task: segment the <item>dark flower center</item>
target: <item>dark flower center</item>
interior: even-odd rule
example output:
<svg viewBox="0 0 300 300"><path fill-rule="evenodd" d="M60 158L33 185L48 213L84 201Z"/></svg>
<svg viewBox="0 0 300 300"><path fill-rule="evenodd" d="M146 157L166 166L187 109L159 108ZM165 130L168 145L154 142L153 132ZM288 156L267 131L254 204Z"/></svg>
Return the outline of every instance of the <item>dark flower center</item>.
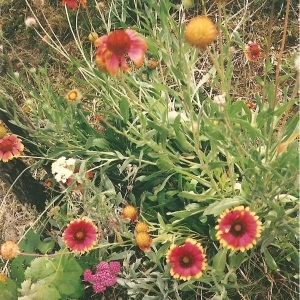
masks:
<svg viewBox="0 0 300 300"><path fill-rule="evenodd" d="M245 230L244 224L240 222L235 222L231 225L230 232L235 236L240 236L244 234Z"/></svg>
<svg viewBox="0 0 300 300"><path fill-rule="evenodd" d="M119 56L121 56L128 53L128 51L130 47L131 41L129 37L124 30L116 30L109 35L107 41L107 47L110 51Z"/></svg>
<svg viewBox="0 0 300 300"><path fill-rule="evenodd" d="M78 241L76 242L81 242L85 240L86 236L86 231L83 229L79 229L75 232L74 232L73 236L74 240Z"/></svg>
<svg viewBox="0 0 300 300"><path fill-rule="evenodd" d="M181 267L190 267L193 263L194 259L193 261L193 257L188 254L183 255L180 259L180 263Z"/></svg>
<svg viewBox="0 0 300 300"><path fill-rule="evenodd" d="M11 140L7 139L3 141L2 142L0 145L0 150L4 152L12 151L14 146L14 144Z"/></svg>

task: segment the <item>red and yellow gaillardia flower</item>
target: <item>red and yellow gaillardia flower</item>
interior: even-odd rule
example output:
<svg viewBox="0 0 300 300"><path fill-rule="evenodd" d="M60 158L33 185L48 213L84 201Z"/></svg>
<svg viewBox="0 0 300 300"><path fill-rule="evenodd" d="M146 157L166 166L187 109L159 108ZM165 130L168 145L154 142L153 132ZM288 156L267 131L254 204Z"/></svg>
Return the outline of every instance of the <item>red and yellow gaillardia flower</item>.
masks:
<svg viewBox="0 0 300 300"><path fill-rule="evenodd" d="M20 252L18 244L13 241L7 241L2 244L0 249L0 253L3 259L9 260L16 257L20 254Z"/></svg>
<svg viewBox="0 0 300 300"><path fill-rule="evenodd" d="M3 162L7 162L12 159L20 156L21 153L24 149L24 145L22 144L20 139L15 135L7 135L0 139L0 158Z"/></svg>
<svg viewBox="0 0 300 300"><path fill-rule="evenodd" d="M216 39L217 35L217 30L215 25L211 19L205 16L199 16L192 18L186 26L184 34L185 39L190 45L195 47L198 48L203 49L210 44Z"/></svg>
<svg viewBox="0 0 300 300"><path fill-rule="evenodd" d="M206 262L206 257L204 251L202 247L196 240L188 238L183 245L177 246L179 245L172 244L170 248L167 253L167 263L171 263L171 269L170 274L176 279L189 280L192 278L197 279L201 277L207 265Z"/></svg>
<svg viewBox="0 0 300 300"><path fill-rule="evenodd" d="M70 223L65 230L62 236L62 238L68 248L73 251L82 254L91 250L96 242L97 238L97 228L90 219L86 218L82 218L80 219L76 219L70 222Z"/></svg>
<svg viewBox="0 0 300 300"><path fill-rule="evenodd" d="M132 221L133 222L137 221L138 217L137 213L137 209L133 206L132 205L128 205L123 208L122 215L123 219Z"/></svg>
<svg viewBox="0 0 300 300"><path fill-rule="evenodd" d="M249 41L247 45L245 47L245 54L248 61L257 61L259 58L261 54L261 52L260 48L257 43L250 41Z"/></svg>
<svg viewBox="0 0 300 300"><path fill-rule="evenodd" d="M221 214L218 220L218 225L215 227L217 230L216 236L222 245L232 250L239 250L243 252L246 250L250 249L256 244L256 240L261 234L261 227L262 223L258 220L258 216L254 212L250 212L248 207L244 208L244 206L239 206L231 210L227 210Z"/></svg>
<svg viewBox="0 0 300 300"><path fill-rule="evenodd" d="M148 233L144 231L143 231L136 233L135 239L136 243L139 247L142 250L148 252L146 251L150 251L150 247L152 242L152 239Z"/></svg>
<svg viewBox="0 0 300 300"><path fill-rule="evenodd" d="M101 71L105 71L112 74L117 74L120 67L124 71L129 70L126 60L125 55L128 55L130 59L134 62L137 67L141 66L144 60L146 49L147 51L147 45L144 39L138 36L137 32L128 28L127 30L116 30L108 35L101 36L95 40L94 44L97 48L95 60L96 65Z"/></svg>

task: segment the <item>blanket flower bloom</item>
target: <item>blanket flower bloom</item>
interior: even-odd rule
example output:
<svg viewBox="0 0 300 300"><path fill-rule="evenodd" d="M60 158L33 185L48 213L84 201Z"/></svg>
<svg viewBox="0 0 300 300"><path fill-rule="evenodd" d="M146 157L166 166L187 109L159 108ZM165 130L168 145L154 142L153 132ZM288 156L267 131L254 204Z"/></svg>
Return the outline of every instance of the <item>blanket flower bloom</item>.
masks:
<svg viewBox="0 0 300 300"><path fill-rule="evenodd" d="M245 47L245 54L248 61L257 61L261 54L261 52L260 48L257 43L250 41L249 41L247 45Z"/></svg>
<svg viewBox="0 0 300 300"><path fill-rule="evenodd" d="M243 252L246 250L251 249L256 243L256 238L260 237L261 233L261 227L262 223L258 220L258 216L254 212L250 212L248 207L244 208L244 206L238 206L231 210L227 210L221 214L218 220L218 225L215 227L217 230L216 236L222 245L232 250L239 250Z"/></svg>
<svg viewBox="0 0 300 300"><path fill-rule="evenodd" d="M216 39L217 35L217 30L215 25L211 19L205 16L198 16L193 18L192 18L187 25L185 29L184 35L185 39L190 45L195 47L198 48L203 49L210 44Z"/></svg>
<svg viewBox="0 0 300 300"><path fill-rule="evenodd" d="M86 5L86 0L62 0L62 5L66 5L69 8L74 9L78 8L78 3L80 3L84 8Z"/></svg>
<svg viewBox="0 0 300 300"><path fill-rule="evenodd" d="M24 149L24 145L22 144L20 139L18 139L16 135L7 135L0 139L0 158L3 162L7 162L12 159L20 156L21 153Z"/></svg>
<svg viewBox="0 0 300 300"><path fill-rule="evenodd" d="M170 273L175 279L179 278L186 281L192 278L198 279L202 276L203 272L206 268L206 257L204 253L203 247L194 239L188 238L183 245L177 246L179 245L172 244L170 248L167 253L167 263L171 263L171 269Z"/></svg>
<svg viewBox="0 0 300 300"><path fill-rule="evenodd" d="M121 266L120 262L116 261L112 261L108 263L106 262L100 262L96 267L96 272L97 273L93 274L92 270L88 269L84 271L84 276L83 281L89 282L93 284L93 289L95 293L97 293L104 292L108 286L112 286L117 283L116 277L119 272L120 272Z"/></svg>
<svg viewBox="0 0 300 300"><path fill-rule="evenodd" d="M19 246L13 241L7 241L2 244L0 249L0 253L3 259L9 260L16 257L20 254Z"/></svg>
<svg viewBox="0 0 300 300"><path fill-rule="evenodd" d="M70 223L65 230L62 236L62 238L68 248L73 251L82 254L91 250L96 242L97 236L97 228L90 219L83 218L81 219L76 219L70 222Z"/></svg>
<svg viewBox="0 0 300 300"><path fill-rule="evenodd" d="M125 55L128 55L130 59L134 62L137 67L141 66L144 60L146 49L147 51L147 45L144 39L138 36L136 30L127 29L125 30L116 30L108 35L101 36L95 40L94 44L97 48L95 62L98 68L103 71L113 74L117 74L119 67L126 72L129 68L127 64Z"/></svg>

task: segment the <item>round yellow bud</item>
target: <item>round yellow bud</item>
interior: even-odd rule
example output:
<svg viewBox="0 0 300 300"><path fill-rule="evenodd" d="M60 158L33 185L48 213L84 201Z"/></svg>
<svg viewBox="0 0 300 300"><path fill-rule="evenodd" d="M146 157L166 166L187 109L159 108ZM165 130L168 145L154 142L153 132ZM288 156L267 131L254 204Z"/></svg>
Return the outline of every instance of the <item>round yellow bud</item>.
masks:
<svg viewBox="0 0 300 300"><path fill-rule="evenodd" d="M88 36L88 38L90 42L94 43L97 38L98 38L98 34L95 32L91 32Z"/></svg>
<svg viewBox="0 0 300 300"><path fill-rule="evenodd" d="M217 30L215 25L211 19L205 16L198 16L190 20L185 29L185 31L184 36L186 41L191 45L198 48L203 49L210 44L216 39L217 34Z"/></svg>

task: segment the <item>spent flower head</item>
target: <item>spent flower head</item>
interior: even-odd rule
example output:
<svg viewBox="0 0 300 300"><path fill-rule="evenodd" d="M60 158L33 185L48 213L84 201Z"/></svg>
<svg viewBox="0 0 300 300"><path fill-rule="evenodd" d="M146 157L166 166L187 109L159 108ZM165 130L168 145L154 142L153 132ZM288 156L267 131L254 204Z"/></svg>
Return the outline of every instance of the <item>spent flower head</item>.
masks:
<svg viewBox="0 0 300 300"><path fill-rule="evenodd" d="M261 55L261 51L260 48L257 43L250 41L249 41L247 45L245 47L245 51L246 57L248 61L257 61Z"/></svg>
<svg viewBox="0 0 300 300"><path fill-rule="evenodd" d="M138 217L137 214L137 210L134 206L130 205L128 205L123 208L122 215L123 219L132 221L133 222L137 221Z"/></svg>
<svg viewBox="0 0 300 300"><path fill-rule="evenodd" d="M144 252L150 251L151 247L150 249L152 243L152 239L150 235L145 231L139 231L141 232L137 232L135 236L135 241L138 246L141 250L146 251Z"/></svg>
<svg viewBox="0 0 300 300"><path fill-rule="evenodd" d="M3 259L9 260L16 257L20 254L19 246L13 241L7 241L2 244L0 249L0 253Z"/></svg>
<svg viewBox="0 0 300 300"><path fill-rule="evenodd" d="M26 27L37 27L37 22L35 18L33 17L29 17L25 19L25 23Z"/></svg>

